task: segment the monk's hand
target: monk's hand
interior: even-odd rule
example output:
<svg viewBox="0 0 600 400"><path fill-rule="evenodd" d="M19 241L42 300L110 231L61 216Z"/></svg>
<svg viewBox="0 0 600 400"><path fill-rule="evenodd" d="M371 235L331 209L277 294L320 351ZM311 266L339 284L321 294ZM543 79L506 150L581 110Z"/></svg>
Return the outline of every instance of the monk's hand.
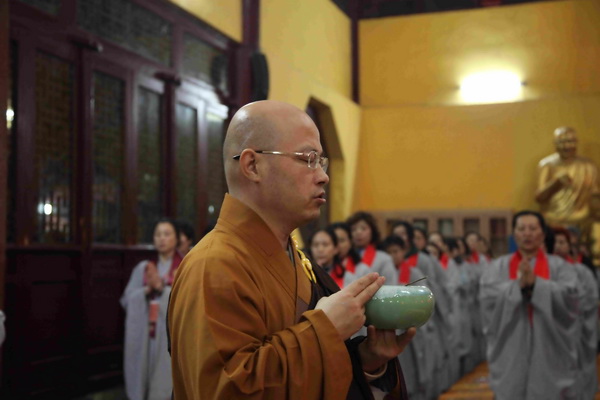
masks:
<svg viewBox="0 0 600 400"><path fill-rule="evenodd" d="M366 319L365 314L365 303L370 300L383 284L386 278L380 276L376 273L370 273L330 296L321 298L314 309L321 309L327 316L339 333L342 340L348 339L364 325Z"/></svg>
<svg viewBox="0 0 600 400"><path fill-rule="evenodd" d="M358 349L362 364L363 370L368 373L375 373L385 364L399 355L410 342L416 333L416 328L412 327L407 330L401 335L396 335L396 330L385 330L377 329L371 324L367 330L367 338L359 345Z"/></svg>

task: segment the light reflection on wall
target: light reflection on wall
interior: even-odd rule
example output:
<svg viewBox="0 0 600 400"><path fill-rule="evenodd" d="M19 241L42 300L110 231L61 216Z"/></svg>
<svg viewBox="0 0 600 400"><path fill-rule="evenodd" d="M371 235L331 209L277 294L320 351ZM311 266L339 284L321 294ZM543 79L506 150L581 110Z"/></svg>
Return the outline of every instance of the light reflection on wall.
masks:
<svg viewBox="0 0 600 400"><path fill-rule="evenodd" d="M495 71L487 71L474 74L468 76L461 82L460 89L461 96L466 102L473 103L488 103L507 102L521 100L522 94L522 86L523 84L518 76L510 71L497 70Z"/></svg>

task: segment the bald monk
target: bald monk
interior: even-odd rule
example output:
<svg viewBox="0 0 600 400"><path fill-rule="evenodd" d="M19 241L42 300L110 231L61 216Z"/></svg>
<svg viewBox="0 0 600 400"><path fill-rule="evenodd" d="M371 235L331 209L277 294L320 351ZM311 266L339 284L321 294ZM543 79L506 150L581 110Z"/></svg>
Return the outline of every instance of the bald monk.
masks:
<svg viewBox="0 0 600 400"><path fill-rule="evenodd" d="M392 398L407 398L398 357L415 333L414 327L398 337L394 330L378 330L369 325L367 337L350 338L365 322L364 305L384 283L384 278L372 272L340 290L326 272L309 262L294 246L289 234L296 228L319 216L320 208L326 201L323 188L328 181L326 172L327 160L322 154L318 129L307 114L292 105L271 101L247 104L235 114L229 127L224 145L225 173L229 191L224 200L216 227L186 256L180 267L173 285L168 324L170 330L174 395L175 400L236 399L295 399L301 400L373 399L369 384L391 393Z"/></svg>
<svg viewBox="0 0 600 400"><path fill-rule="evenodd" d="M481 280L480 295L483 329L487 342L487 356L490 372L490 385L497 400L573 400L581 398L580 388L577 384L578 306L578 282L575 269L559 257L547 254L543 249L546 227L542 214L532 211L521 211L513 216L513 233L518 249L515 253L499 257L484 269Z"/></svg>
<svg viewBox="0 0 600 400"><path fill-rule="evenodd" d="M600 191L598 168L591 160L577 155L577 137L575 129L568 127L559 127L554 132L554 141L556 148L556 153L550 155L540 161L538 167L538 187L536 193L536 199L540 204L545 218L550 225L562 225L577 226L582 232L585 240L589 240L594 215L595 211L592 206L594 198L598 198Z"/></svg>

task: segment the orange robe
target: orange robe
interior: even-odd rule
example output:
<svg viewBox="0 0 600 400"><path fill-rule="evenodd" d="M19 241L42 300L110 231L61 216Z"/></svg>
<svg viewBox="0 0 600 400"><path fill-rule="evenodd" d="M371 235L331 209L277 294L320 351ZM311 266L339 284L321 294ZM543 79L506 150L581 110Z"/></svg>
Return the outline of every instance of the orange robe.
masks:
<svg viewBox="0 0 600 400"><path fill-rule="evenodd" d="M216 227L186 256L177 273L173 286L169 311L174 396L176 400L233 399L276 399L329 400L346 399L353 377L353 365L347 346L322 310L308 310L312 295L311 284L303 270L298 254L294 251L295 266L270 229L258 215L237 199L226 195Z"/></svg>

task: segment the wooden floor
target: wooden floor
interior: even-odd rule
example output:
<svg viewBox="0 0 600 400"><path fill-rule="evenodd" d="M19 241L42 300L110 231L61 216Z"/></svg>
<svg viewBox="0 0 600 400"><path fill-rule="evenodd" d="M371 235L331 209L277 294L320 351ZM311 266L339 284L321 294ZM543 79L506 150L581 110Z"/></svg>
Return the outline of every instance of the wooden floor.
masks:
<svg viewBox="0 0 600 400"><path fill-rule="evenodd" d="M488 384L488 375L489 373L487 363L482 363L471 372L463 377L446 392L439 397L439 400L463 400L486 399L493 400L493 393ZM600 383L600 356L598 356L597 361ZM600 392L595 395L595 400L600 400Z"/></svg>

